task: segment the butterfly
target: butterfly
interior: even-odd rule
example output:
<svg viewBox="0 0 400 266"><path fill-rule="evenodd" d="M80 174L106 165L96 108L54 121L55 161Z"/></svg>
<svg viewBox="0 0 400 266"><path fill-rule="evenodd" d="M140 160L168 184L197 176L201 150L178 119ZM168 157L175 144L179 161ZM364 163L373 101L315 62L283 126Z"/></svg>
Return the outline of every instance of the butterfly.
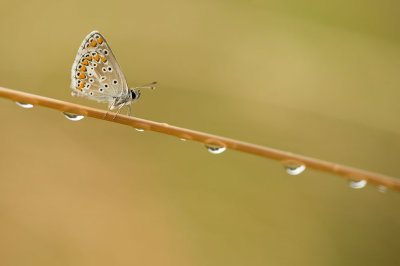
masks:
<svg viewBox="0 0 400 266"><path fill-rule="evenodd" d="M156 89L152 86L157 82L153 82L134 88L129 88L124 75L111 49L103 35L96 30L86 36L78 50L75 60L72 66L71 75L71 80L72 96L88 98L88 99L108 103L108 110L103 119L107 116L108 111L118 108L113 120L124 106L128 106L128 116L131 112L131 103L139 99L141 93L140 89Z"/></svg>

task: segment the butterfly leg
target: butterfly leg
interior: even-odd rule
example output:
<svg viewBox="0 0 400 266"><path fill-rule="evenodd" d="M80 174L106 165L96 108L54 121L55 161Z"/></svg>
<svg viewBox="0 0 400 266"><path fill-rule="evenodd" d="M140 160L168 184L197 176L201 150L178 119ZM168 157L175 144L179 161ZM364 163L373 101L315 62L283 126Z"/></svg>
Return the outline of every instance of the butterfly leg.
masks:
<svg viewBox="0 0 400 266"><path fill-rule="evenodd" d="M116 99L110 104L109 103L109 107L107 111L103 117L103 119L105 119L109 112L114 108L116 103L118 100L118 98L114 98Z"/></svg>
<svg viewBox="0 0 400 266"><path fill-rule="evenodd" d="M110 110L110 107L104 115L103 118L104 120L107 116Z"/></svg>
<svg viewBox="0 0 400 266"><path fill-rule="evenodd" d="M130 102L128 106L128 111L127 115L130 116L131 112L131 108L132 102Z"/></svg>
<svg viewBox="0 0 400 266"><path fill-rule="evenodd" d="M114 120L118 114L119 114L121 110L125 105L126 104L121 104L118 109L112 120Z"/></svg>

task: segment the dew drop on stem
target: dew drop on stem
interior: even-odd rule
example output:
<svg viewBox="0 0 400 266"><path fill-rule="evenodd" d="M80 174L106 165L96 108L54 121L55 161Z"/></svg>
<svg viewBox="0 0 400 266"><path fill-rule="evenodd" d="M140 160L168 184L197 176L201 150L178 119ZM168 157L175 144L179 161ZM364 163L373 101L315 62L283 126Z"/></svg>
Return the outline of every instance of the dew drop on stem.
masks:
<svg viewBox="0 0 400 266"><path fill-rule="evenodd" d="M367 185L367 181L365 180L350 180L349 182L349 186L354 189L359 189L363 188Z"/></svg>
<svg viewBox="0 0 400 266"><path fill-rule="evenodd" d="M284 166L287 174L292 175L298 175L302 173L306 168L307 167L303 164L293 163L285 163Z"/></svg>
<svg viewBox="0 0 400 266"><path fill-rule="evenodd" d="M226 149L226 147L217 146L211 145L205 145L205 146L210 153L215 154L219 154L223 153Z"/></svg>
<svg viewBox="0 0 400 266"><path fill-rule="evenodd" d="M23 108L32 108L35 107L31 104L19 102L16 102L17 105Z"/></svg>
<svg viewBox="0 0 400 266"><path fill-rule="evenodd" d="M378 191L382 193L385 193L387 191L387 187L383 185L378 185L377 188Z"/></svg>
<svg viewBox="0 0 400 266"><path fill-rule="evenodd" d="M68 119L72 121L78 121L83 119L84 117L85 116L70 113L64 112L63 111L63 115Z"/></svg>

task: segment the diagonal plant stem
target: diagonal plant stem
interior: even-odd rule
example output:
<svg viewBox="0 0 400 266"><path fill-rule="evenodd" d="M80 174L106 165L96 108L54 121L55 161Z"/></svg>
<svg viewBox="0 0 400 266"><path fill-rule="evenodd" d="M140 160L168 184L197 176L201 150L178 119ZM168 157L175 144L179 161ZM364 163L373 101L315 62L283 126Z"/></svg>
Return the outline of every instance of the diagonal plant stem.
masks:
<svg viewBox="0 0 400 266"><path fill-rule="evenodd" d="M8 98L14 101L52 108L64 112L68 112L76 114L99 119L103 119L109 122L119 123L146 130L150 130L166 134L189 140L198 141L207 145L217 147L223 147L248 153L280 161L285 164L296 165L304 165L308 168L312 168L318 170L337 174L351 180L365 180L370 183L383 186L394 189L400 190L400 180L392 177L330 162L291 153L227 138L192 130L169 125L165 123L161 123L123 115L119 115L113 120L114 114L110 114L104 119L106 111L41 96L5 88L0 87L0 97Z"/></svg>

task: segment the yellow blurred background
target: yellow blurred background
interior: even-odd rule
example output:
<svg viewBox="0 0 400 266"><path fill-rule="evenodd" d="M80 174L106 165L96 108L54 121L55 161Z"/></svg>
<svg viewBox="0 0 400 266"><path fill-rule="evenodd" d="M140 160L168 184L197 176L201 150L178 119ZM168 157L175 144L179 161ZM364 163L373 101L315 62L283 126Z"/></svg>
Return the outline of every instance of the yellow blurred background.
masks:
<svg viewBox="0 0 400 266"><path fill-rule="evenodd" d="M3 1L0 10L0 86L105 109L107 105L71 97L70 70L78 48L85 36L93 30L98 30L107 38L132 88L154 80L160 82L156 91L144 91L140 101L133 105L133 116L233 138L398 177L400 152L400 67L399 2L394 0L318 1L219 1L181 0L159 1ZM288 176L279 162L229 150L219 155L212 155L200 144L152 132L138 132L129 127L89 118L73 123L54 110L39 107L24 109L7 99L0 99L1 141L0 168L0 265L342 265L399 265L400 194L392 190L381 194L372 184L361 190L350 189L344 178L308 169L300 176Z"/></svg>

